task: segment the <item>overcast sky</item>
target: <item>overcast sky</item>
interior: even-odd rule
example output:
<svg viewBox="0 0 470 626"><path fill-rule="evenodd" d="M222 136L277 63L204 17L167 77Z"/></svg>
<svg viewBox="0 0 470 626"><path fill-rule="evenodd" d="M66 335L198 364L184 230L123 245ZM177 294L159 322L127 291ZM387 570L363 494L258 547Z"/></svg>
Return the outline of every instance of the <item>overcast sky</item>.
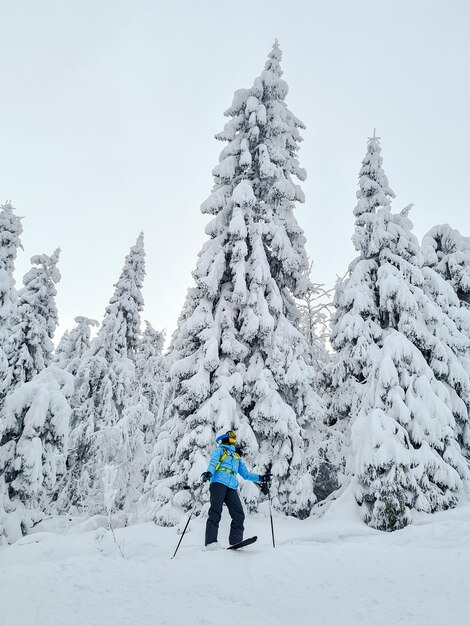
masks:
<svg viewBox="0 0 470 626"><path fill-rule="evenodd" d="M10 200L24 218L23 250L17 261L18 288L31 256L61 247L62 282L58 285L59 334L71 327L76 314L101 319L128 251L142 229L145 234L147 261L145 320L172 333L201 247L208 218L198 210L212 188L211 171L223 146L213 138L227 120L223 116L236 89L249 86L261 72L274 38L279 38L283 54L284 77L289 85L288 106L307 125L299 161L307 170L306 203L298 208L296 216L307 237L307 251L316 264L315 279L331 286L355 255L351 242L358 169L374 126L382 140L384 167L396 196L395 209L415 203L411 216L419 239L433 224L446 222L470 236L468 181L470 169L470 2L466 0L349 1L279 0L146 0L0 1L0 201Z"/></svg>

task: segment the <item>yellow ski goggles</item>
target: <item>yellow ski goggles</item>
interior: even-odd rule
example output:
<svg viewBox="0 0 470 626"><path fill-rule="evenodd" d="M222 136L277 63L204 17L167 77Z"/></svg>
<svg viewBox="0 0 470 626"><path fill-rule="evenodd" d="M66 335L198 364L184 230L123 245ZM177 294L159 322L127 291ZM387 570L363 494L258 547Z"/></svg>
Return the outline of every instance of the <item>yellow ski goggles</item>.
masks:
<svg viewBox="0 0 470 626"><path fill-rule="evenodd" d="M228 439L230 445L235 445L237 441L237 436L236 432L232 430L216 438L216 442L219 443L224 440Z"/></svg>

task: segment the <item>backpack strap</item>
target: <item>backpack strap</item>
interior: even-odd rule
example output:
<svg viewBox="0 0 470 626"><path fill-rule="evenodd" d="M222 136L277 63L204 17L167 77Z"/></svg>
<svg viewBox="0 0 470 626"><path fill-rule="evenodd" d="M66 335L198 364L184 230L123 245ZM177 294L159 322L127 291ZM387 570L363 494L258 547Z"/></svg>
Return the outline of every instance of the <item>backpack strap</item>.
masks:
<svg viewBox="0 0 470 626"><path fill-rule="evenodd" d="M218 463L215 468L215 471L219 470L220 466L224 461L227 456L229 456L229 454L225 448L220 458Z"/></svg>
<svg viewBox="0 0 470 626"><path fill-rule="evenodd" d="M220 467L224 460L229 456L238 460L242 457L236 453L232 454L224 448L224 450L215 469L215 471L221 470L230 473L235 474L237 473L225 468Z"/></svg>

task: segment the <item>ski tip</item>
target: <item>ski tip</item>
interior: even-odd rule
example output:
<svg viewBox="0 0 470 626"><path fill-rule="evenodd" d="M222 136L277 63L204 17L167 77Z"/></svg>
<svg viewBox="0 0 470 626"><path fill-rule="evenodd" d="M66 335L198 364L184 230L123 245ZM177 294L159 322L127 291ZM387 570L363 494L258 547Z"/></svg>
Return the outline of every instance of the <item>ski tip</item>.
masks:
<svg viewBox="0 0 470 626"><path fill-rule="evenodd" d="M250 545L256 541L257 541L257 536L254 536L232 545L227 548L229 550L236 550L244 547Z"/></svg>

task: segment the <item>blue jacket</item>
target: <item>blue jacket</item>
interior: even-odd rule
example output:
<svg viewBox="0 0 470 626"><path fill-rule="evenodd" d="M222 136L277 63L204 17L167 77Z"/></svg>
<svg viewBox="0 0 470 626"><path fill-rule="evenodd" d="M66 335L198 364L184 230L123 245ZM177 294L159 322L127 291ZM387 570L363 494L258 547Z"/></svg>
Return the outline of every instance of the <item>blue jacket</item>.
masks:
<svg viewBox="0 0 470 626"><path fill-rule="evenodd" d="M255 482L259 481L259 475L249 472L244 463L240 457L236 458L235 453L235 447L232 445L221 444L212 452L208 470L212 474L211 483L216 482L221 483L232 489L237 489L238 485L238 481L235 475L240 474L246 480L250 480ZM231 470L231 472L223 471L223 469L218 469L216 472L216 468L225 450L228 454L220 465L220 468Z"/></svg>

